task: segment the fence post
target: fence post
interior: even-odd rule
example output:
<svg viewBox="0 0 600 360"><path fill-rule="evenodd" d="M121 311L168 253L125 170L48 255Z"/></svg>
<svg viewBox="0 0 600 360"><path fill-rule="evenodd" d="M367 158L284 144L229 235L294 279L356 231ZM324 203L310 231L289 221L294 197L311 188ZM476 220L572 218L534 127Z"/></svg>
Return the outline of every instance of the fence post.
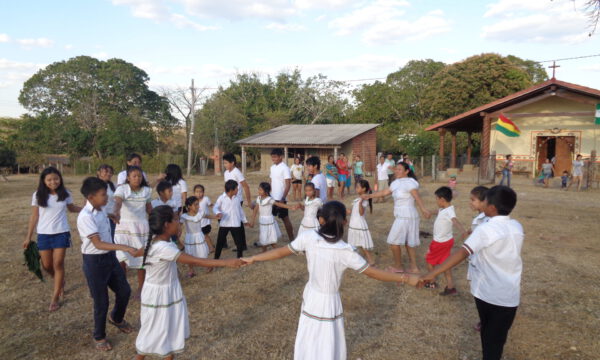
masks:
<svg viewBox="0 0 600 360"><path fill-rule="evenodd" d="M436 176L436 168L435 163L436 165L436 160L435 162L436 156L434 155L432 155L432 182L435 182Z"/></svg>
<svg viewBox="0 0 600 360"><path fill-rule="evenodd" d="M421 177L424 177L425 172L424 167L424 156L421 156L420 162L421 166L420 165L421 169Z"/></svg>

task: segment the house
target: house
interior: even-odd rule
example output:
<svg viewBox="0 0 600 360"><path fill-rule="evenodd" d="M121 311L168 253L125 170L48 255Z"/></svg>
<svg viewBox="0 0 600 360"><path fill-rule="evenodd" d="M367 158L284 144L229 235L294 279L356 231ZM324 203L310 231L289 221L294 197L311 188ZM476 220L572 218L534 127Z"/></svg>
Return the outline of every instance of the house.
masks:
<svg viewBox="0 0 600 360"><path fill-rule="evenodd" d="M322 125L285 125L256 134L235 142L242 148L242 170L245 174L246 152L247 148L256 148L260 149L261 172L268 172L272 163L270 153L273 148L283 148L287 165L293 164L293 159L298 156L304 160L313 155L320 157L323 167L329 155L333 155L337 158L337 154L344 153L352 162L355 154L360 155L366 172L374 172L376 165L376 129L380 124L324 124Z"/></svg>
<svg viewBox="0 0 600 360"><path fill-rule="evenodd" d="M596 162L595 154L597 149L597 132L600 132L600 125L596 125L596 108L600 101L600 90L590 88L562 81L553 78L547 81L468 111L427 127L426 131L438 131L440 139L440 157L445 156L444 138L449 132L452 139L450 162L450 168L441 170L456 171L456 138L456 132L466 132L470 140L471 133L481 133L481 166L479 170L482 176L489 176L499 170L506 155L511 154L515 164L513 170L518 173L523 173L533 176L539 172L541 165L546 159L555 159L556 174L560 174L565 170L571 172L571 164L577 154L581 154L588 165ZM495 129L500 113L512 121L521 131L520 136L510 137ZM468 142L467 155L467 164L471 164L471 141ZM489 160L497 164L491 168L484 163Z"/></svg>

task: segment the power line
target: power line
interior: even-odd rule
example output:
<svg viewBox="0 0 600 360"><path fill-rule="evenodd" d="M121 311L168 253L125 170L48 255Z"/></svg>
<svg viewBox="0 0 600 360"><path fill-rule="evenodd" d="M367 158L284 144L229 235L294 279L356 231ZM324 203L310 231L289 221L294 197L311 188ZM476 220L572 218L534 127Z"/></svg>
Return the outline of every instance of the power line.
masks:
<svg viewBox="0 0 600 360"><path fill-rule="evenodd" d="M591 55L587 55L575 57L566 58L556 59L549 60L537 61L537 63L543 63L557 61L561 61L574 60L579 59L596 57L600 57L600 54L595 54Z"/></svg>

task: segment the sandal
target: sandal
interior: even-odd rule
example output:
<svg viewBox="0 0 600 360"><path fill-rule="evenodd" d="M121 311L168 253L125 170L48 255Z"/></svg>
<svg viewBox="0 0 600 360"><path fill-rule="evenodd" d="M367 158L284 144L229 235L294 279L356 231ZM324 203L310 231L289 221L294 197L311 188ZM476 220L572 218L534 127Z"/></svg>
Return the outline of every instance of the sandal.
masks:
<svg viewBox="0 0 600 360"><path fill-rule="evenodd" d="M57 311L60 307L60 304L56 302L57 303L51 303L49 307L48 311L53 312Z"/></svg>
<svg viewBox="0 0 600 360"><path fill-rule="evenodd" d="M98 341L95 340L95 346L96 350L102 351L104 352L112 350L112 347L110 343L105 339Z"/></svg>
<svg viewBox="0 0 600 360"><path fill-rule="evenodd" d="M128 322L124 320L120 323L117 323L109 317L108 318L108 322L116 327L122 332L126 334L128 334L134 331L134 329Z"/></svg>
<svg viewBox="0 0 600 360"><path fill-rule="evenodd" d="M428 283L424 285L425 288L430 289L437 289L438 287L438 286L437 282L430 282L432 283Z"/></svg>

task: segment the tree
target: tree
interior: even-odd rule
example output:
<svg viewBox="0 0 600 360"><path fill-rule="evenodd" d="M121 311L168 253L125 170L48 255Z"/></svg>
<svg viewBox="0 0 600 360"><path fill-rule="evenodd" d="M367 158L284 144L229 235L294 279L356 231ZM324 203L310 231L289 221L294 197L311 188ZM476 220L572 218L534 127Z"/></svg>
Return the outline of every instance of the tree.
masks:
<svg viewBox="0 0 600 360"><path fill-rule="evenodd" d="M319 74L308 78L303 85L294 93L292 107L301 122L310 124L323 123L330 123L343 122L348 105L348 102L346 98L348 93L346 84L340 81L328 80L326 76Z"/></svg>
<svg viewBox="0 0 600 360"><path fill-rule="evenodd" d="M520 58L513 55L508 55L506 58L511 62L526 72L531 80L532 84L538 84L547 80L548 80L548 75L543 65L537 62L530 60L525 60Z"/></svg>
<svg viewBox="0 0 600 360"><path fill-rule="evenodd" d="M158 90L164 98L168 101L172 114L183 122L185 126L185 131L186 139L189 138L191 123L191 115L193 110L197 109L201 102L205 88L197 89L196 90L195 98L193 100L191 89L184 87L177 87L173 89L164 87Z"/></svg>
<svg viewBox="0 0 600 360"><path fill-rule="evenodd" d="M235 141L242 137L247 124L247 118L241 105L223 93L214 93L197 113L197 122L195 134L196 142L199 146L199 150L207 154L211 153L213 148L217 145L223 152L232 152L236 150Z"/></svg>

